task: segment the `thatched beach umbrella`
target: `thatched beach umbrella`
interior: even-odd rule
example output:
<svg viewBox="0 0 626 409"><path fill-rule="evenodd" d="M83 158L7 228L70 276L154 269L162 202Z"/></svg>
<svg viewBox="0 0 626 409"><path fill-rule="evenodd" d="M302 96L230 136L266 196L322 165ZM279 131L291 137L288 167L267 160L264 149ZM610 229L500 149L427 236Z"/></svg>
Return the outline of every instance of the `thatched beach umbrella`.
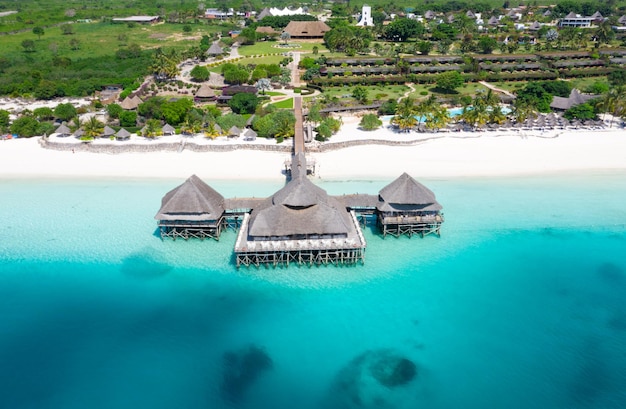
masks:
<svg viewBox="0 0 626 409"><path fill-rule="evenodd" d="M64 122L55 130L55 133L57 133L59 137L67 137L71 135L71 131Z"/></svg>
<svg viewBox="0 0 626 409"><path fill-rule="evenodd" d="M116 131L108 126L106 126L104 127L103 136L106 137L110 137L114 135L115 135Z"/></svg>
<svg viewBox="0 0 626 409"><path fill-rule="evenodd" d="M172 126L168 124L165 124L162 129L163 136L164 135L174 135L175 133L175 128Z"/></svg>
<svg viewBox="0 0 626 409"><path fill-rule="evenodd" d="M241 133L241 131L238 127L234 126L229 129L228 134L229 137L239 137Z"/></svg>
<svg viewBox="0 0 626 409"><path fill-rule="evenodd" d="M118 140L127 140L130 138L131 134L126 129L122 128L115 134L115 138Z"/></svg>
<svg viewBox="0 0 626 409"><path fill-rule="evenodd" d="M249 141L255 140L257 136L257 133L253 130L248 128L243 134L244 138L244 140Z"/></svg>

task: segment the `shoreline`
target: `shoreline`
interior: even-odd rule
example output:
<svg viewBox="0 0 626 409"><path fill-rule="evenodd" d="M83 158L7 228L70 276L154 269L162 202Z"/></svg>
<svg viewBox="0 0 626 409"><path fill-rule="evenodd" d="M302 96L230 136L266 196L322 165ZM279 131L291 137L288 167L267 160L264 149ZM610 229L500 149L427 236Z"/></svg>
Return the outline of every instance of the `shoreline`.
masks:
<svg viewBox="0 0 626 409"><path fill-rule="evenodd" d="M422 134L398 134L386 129L371 132L359 131L353 121L343 126L330 142L356 141L369 139L392 140L421 140L412 145L395 146L379 145L361 145L318 153L308 153L307 157L317 162L315 179L330 180L383 180L394 179L405 171L417 179L507 177L576 173L626 171L626 131L620 129L507 132L489 132ZM289 159L289 153L241 149L222 152L163 151L118 153L114 154L48 149L41 147L38 136L33 138L0 141L0 179L56 178L61 179L185 179L195 173L204 180L226 180L273 181L284 179L285 161ZM122 145L126 142L111 142Z"/></svg>

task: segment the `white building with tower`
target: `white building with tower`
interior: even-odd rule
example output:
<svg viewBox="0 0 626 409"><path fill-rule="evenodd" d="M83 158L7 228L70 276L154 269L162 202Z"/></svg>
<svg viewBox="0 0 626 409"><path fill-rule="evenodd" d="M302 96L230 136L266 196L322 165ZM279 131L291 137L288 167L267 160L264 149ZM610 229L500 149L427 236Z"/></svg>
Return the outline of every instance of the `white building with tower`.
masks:
<svg viewBox="0 0 626 409"><path fill-rule="evenodd" d="M359 21L356 25L359 26L373 26L374 24L371 12L371 7L363 4L362 11Z"/></svg>

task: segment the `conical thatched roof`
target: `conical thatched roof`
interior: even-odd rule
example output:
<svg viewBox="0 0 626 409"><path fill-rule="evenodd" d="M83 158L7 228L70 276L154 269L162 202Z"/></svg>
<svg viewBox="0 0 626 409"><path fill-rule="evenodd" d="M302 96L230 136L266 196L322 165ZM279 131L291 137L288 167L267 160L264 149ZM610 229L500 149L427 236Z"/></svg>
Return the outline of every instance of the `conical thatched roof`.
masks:
<svg viewBox="0 0 626 409"><path fill-rule="evenodd" d="M116 131L108 126L106 126L104 127L103 136L108 137L115 135Z"/></svg>
<svg viewBox="0 0 626 409"><path fill-rule="evenodd" d="M175 132L175 128L172 126L168 124L165 124L162 129L163 134L166 135L173 135Z"/></svg>
<svg viewBox="0 0 626 409"><path fill-rule="evenodd" d="M67 136L71 134L71 131L68 126L64 123L63 122L55 131L56 133L60 135Z"/></svg>
<svg viewBox="0 0 626 409"><path fill-rule="evenodd" d="M379 197L381 202L379 205L379 210L384 211L390 211L400 209L417 209L440 210L441 207L436 200L434 193L429 189L414 179L405 172L402 175L379 191Z"/></svg>
<svg viewBox="0 0 626 409"><path fill-rule="evenodd" d="M243 133L244 138L249 139L254 139L257 137L257 133L253 130L249 128Z"/></svg>
<svg viewBox="0 0 626 409"><path fill-rule="evenodd" d="M240 136L241 132L241 130L236 126L232 126L228 131L228 135L233 136Z"/></svg>
<svg viewBox="0 0 626 409"><path fill-rule="evenodd" d="M347 210L335 198L328 196L324 190L316 186L304 176L293 180L267 200L257 209L252 212L248 232L248 236L271 237L279 237L307 235L347 235L354 230Z"/></svg>
<svg viewBox="0 0 626 409"><path fill-rule="evenodd" d="M212 55L219 55L223 54L223 49L219 46L218 42L214 42L207 51L207 54Z"/></svg>
<svg viewBox="0 0 626 409"><path fill-rule="evenodd" d="M123 109L128 110L132 110L137 109L138 105L142 103L141 99L135 96L131 97L129 96L124 99L120 105Z"/></svg>
<svg viewBox="0 0 626 409"><path fill-rule="evenodd" d="M167 193L162 200L162 206L154 218L158 220L176 220L205 221L218 220L222 215L224 211L224 197L208 185L195 175L191 175L184 183Z"/></svg>
<svg viewBox="0 0 626 409"><path fill-rule="evenodd" d="M212 88L211 89L207 83L201 85L197 92L196 91L195 97L202 98L212 98L216 96L215 92Z"/></svg>
<svg viewBox="0 0 626 409"><path fill-rule="evenodd" d="M130 138L131 134L126 129L122 128L121 128L115 135L117 139L126 139Z"/></svg>

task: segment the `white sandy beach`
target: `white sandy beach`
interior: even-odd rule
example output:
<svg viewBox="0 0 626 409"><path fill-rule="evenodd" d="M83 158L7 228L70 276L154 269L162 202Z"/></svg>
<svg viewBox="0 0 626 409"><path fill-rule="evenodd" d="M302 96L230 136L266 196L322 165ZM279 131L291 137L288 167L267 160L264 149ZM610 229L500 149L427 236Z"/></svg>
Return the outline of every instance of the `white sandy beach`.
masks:
<svg viewBox="0 0 626 409"><path fill-rule="evenodd" d="M330 141L337 142L356 139L408 140L425 139L418 144L411 146L393 146L367 145L307 155L317 162L317 177L324 179L385 180L395 178L405 171L417 178L445 178L528 175L561 172L626 170L626 131L619 129L590 130L528 131L418 134L420 133L399 134L386 129L370 132L359 131L355 118L344 118L344 127ZM0 178L34 178L49 177L72 178L166 178L185 179L193 173L208 181L236 179L259 180L281 179L287 154L246 150L198 153L187 150L178 152L103 154L84 152L58 151L42 148L37 138L0 141ZM194 138L199 143L209 143L199 136ZM95 143L129 143L123 142L99 141Z"/></svg>

